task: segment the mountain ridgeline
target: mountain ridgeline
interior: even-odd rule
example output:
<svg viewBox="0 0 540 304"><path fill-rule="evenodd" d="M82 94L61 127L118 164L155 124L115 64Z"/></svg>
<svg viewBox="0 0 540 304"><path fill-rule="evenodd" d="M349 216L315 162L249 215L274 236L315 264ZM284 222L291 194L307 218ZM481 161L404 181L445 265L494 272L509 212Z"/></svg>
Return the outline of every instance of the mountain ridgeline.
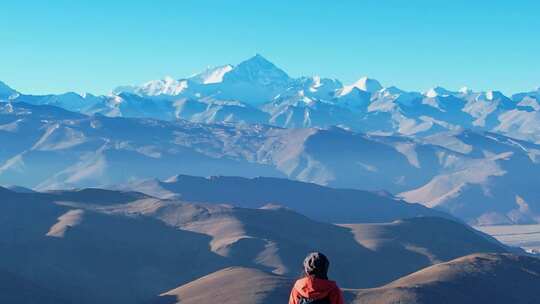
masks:
<svg viewBox="0 0 540 304"><path fill-rule="evenodd" d="M236 176L252 178L260 176L284 178L334 187L376 191L447 212L472 224L524 224L540 222L540 193L536 192L535 181L540 179L540 145L494 133L467 130L457 131L444 131L424 137L367 134L336 127L326 129L312 128L281 128L262 124L198 123L184 120L168 121L145 118L108 117L101 115L88 115L49 105L35 105L22 102L0 102L0 141L7 143L0 150L0 184L21 186L38 190L47 190L92 187L106 187L157 178L163 180L178 174L201 176ZM267 203L272 203L270 190Z"/></svg>
<svg viewBox="0 0 540 304"><path fill-rule="evenodd" d="M432 265L475 253L509 253L511 249L458 221L430 216L410 217L411 213L396 208L393 221L339 225L313 220L285 207L267 206L260 208L248 208L209 202L195 203L175 198L161 199L135 192L95 189L69 190L46 192L13 191L0 187L0 245L3 251L0 266L0 279L21 286L0 293L0 301L8 303L31 303L41 298L46 303L152 303L156 301L163 303L207 301L213 290L220 290L230 296L223 299L225 303L270 303L275 300L285 301L291 280L299 274L301 262L307 251L322 250L332 259L331 275L343 287L353 289L376 288ZM259 280L261 285L247 290L242 286ZM378 213L376 208L365 212ZM535 268L530 269L533 280ZM359 199L359 205L367 203ZM325 208L319 203L316 208Z"/></svg>
<svg viewBox="0 0 540 304"><path fill-rule="evenodd" d="M283 127L318 127L325 128L338 125L346 128L365 133L425 136L445 130L450 131L472 129L497 133L538 143L540 139L540 90L518 93L508 97L498 91L475 92L467 88L453 91L438 87L422 92L408 92L392 86L384 87L377 80L365 77L347 86L335 79L322 78L318 76L293 78L259 54L236 65L226 65L209 69L188 78L175 79L171 77L150 81L139 86L120 86L104 97L87 94L80 95L72 92L56 95L30 95L19 93L2 83L0 87L0 99L39 105L51 105L86 114L100 114L111 117L137 117L170 120L184 119L196 122L213 123L217 122L260 123Z"/></svg>
<svg viewBox="0 0 540 304"><path fill-rule="evenodd" d="M455 91L437 87L424 92L408 92L365 77L349 85L322 77L292 77L259 54L238 64L214 67L187 78L168 77L138 85L120 86L107 95L67 93L43 95L23 94L0 81L0 186L0 266L0 303L161 304L218 303L272 304L285 302L307 252L322 251L331 259L330 275L343 289L348 303L378 304L487 303L537 303L540 280L540 260L518 248L509 247L468 225L540 224L540 194L537 183L540 178L540 89L508 96L496 91L476 92L465 88Z"/></svg>

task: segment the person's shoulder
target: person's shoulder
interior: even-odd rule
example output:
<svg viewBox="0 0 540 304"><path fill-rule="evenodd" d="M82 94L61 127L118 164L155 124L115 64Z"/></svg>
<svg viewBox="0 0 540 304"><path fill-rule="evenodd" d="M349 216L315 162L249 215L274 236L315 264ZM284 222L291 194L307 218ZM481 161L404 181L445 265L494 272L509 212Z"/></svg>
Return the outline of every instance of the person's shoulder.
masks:
<svg viewBox="0 0 540 304"><path fill-rule="evenodd" d="M326 289L339 289L339 288L336 281L326 279L322 279L310 277L304 277L296 280L294 287L300 289L305 286L308 285L318 286L322 287Z"/></svg>
<svg viewBox="0 0 540 304"><path fill-rule="evenodd" d="M330 289L338 289L338 290L340 289L336 281L330 280L324 280L324 284Z"/></svg>
<svg viewBox="0 0 540 304"><path fill-rule="evenodd" d="M317 282L317 284L323 285L329 287L337 287L337 285L336 281L331 280L327 279L314 278L313 280Z"/></svg>
<svg viewBox="0 0 540 304"><path fill-rule="evenodd" d="M300 278L296 280L294 286L301 286L306 285L306 284L309 279L308 277L302 277L304 278Z"/></svg>
<svg viewBox="0 0 540 304"><path fill-rule="evenodd" d="M330 280L328 280L328 284L334 286L334 287L339 288L336 281Z"/></svg>

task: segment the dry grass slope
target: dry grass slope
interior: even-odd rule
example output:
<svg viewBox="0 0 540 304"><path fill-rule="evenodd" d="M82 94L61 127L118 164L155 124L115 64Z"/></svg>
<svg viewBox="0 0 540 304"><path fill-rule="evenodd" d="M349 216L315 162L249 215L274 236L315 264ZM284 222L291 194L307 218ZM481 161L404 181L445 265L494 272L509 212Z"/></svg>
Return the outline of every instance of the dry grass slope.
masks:
<svg viewBox="0 0 540 304"><path fill-rule="evenodd" d="M512 303L517 304L523 304L540 303L540 294L538 290L540 283L540 259L532 257L506 254L474 254L444 263L435 265L422 270L379 288L358 291L358 295L354 303L363 304L415 304L448 303L472 304L481 303L504 304Z"/></svg>
<svg viewBox="0 0 540 304"><path fill-rule="evenodd" d="M268 273L254 269L239 267L230 267L211 274L163 294L160 297L155 303L158 304L193 304L210 303L235 304L285 303L293 283L291 279Z"/></svg>

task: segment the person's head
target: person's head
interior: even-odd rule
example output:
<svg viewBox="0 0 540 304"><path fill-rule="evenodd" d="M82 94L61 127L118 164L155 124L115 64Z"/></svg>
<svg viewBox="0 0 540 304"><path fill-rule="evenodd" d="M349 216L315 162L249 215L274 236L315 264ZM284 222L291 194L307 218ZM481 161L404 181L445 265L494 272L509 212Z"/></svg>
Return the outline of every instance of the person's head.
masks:
<svg viewBox="0 0 540 304"><path fill-rule="evenodd" d="M329 266L329 261L327 257L323 254L319 252L313 252L308 254L303 263L305 275L309 276L313 276L320 279L328 279L327 275Z"/></svg>

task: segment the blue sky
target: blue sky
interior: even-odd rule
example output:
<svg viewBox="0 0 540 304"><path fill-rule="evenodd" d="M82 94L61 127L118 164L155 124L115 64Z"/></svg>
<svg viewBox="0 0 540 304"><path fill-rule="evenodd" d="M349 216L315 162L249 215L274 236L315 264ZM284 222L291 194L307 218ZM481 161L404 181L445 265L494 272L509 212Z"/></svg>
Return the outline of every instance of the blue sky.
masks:
<svg viewBox="0 0 540 304"><path fill-rule="evenodd" d="M403 89L423 91L438 84L453 90L466 85L476 90L499 89L506 93L528 90L540 86L540 1L461 1L389 0L291 1L201 0L139 1L33 0L3 2L0 12L0 80L24 93L55 93L68 91L106 93L118 85L139 83L169 75L177 78L188 76L209 66L240 62L256 53L260 53L293 76L314 75L337 78L347 83L366 75L376 78L385 86L395 85Z"/></svg>

